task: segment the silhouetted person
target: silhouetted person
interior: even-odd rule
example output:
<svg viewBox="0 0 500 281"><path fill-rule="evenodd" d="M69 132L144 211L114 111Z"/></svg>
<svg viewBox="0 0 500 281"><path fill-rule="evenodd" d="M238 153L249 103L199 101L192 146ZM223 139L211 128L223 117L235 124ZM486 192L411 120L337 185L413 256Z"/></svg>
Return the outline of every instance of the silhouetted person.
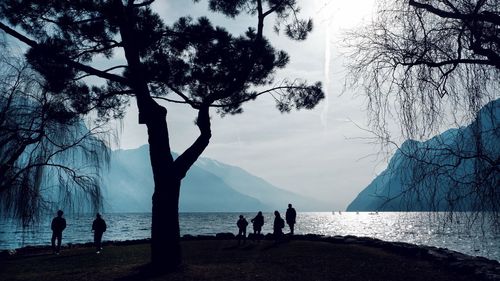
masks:
<svg viewBox="0 0 500 281"><path fill-rule="evenodd" d="M275 216L273 227L273 232L274 238L276 243L281 240L281 239L283 235L282 229L284 228L285 224L284 220L281 217L279 212L277 211L274 212Z"/></svg>
<svg viewBox="0 0 500 281"><path fill-rule="evenodd" d="M63 231L66 227L66 220L62 217L63 213L63 211L58 209L57 213L57 217L53 218L51 225L52 235L51 242L54 253L58 255L60 252L61 245L62 241L62 233ZM55 242L57 238L57 248Z"/></svg>
<svg viewBox="0 0 500 281"><path fill-rule="evenodd" d="M259 211L257 215L252 219L251 220L252 224L253 222L253 228L254 234L261 234L262 227L264 224L264 218L261 211Z"/></svg>
<svg viewBox="0 0 500 281"><path fill-rule="evenodd" d="M293 209L292 204L288 204L288 208L286 212L286 221L289 226L290 230L290 234L294 235L294 226L296 222L296 212L294 208Z"/></svg>
<svg viewBox="0 0 500 281"><path fill-rule="evenodd" d="M238 230L239 230L238 235L238 244L240 244L242 239L243 239L245 243L246 239L246 228L248 224L247 220L246 220L242 214L241 216L240 214L239 219L237 222Z"/></svg>
<svg viewBox="0 0 500 281"><path fill-rule="evenodd" d="M104 232L105 232L107 227L105 221L100 217L102 216L98 213L97 212L96 217L96 218L93 222L92 226L92 230L94 233L94 243L96 247L96 253L99 254L102 249L101 244L102 237Z"/></svg>

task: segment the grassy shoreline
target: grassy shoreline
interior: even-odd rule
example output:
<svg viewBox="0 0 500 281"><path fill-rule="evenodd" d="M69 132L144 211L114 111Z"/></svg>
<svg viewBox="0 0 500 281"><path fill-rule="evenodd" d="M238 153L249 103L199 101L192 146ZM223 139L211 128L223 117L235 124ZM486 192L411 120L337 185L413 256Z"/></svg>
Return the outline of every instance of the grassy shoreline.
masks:
<svg viewBox="0 0 500 281"><path fill-rule="evenodd" d="M321 280L451 280L480 280L473 270L458 271L441 262L420 256L413 256L396 252L390 249L354 243L330 243L323 241L312 241L304 239L293 240L276 245L271 241L265 240L258 242L247 241L244 245L238 245L236 240L206 239L184 239L182 243L184 259L184 264L180 272L158 276L151 276L147 270L149 258L149 243L141 241L117 244L108 243L101 255L96 255L93 248L88 244L64 249L59 256L52 255L49 248L32 249L12 256L0 256L0 280L10 281L25 280L141 280Z"/></svg>

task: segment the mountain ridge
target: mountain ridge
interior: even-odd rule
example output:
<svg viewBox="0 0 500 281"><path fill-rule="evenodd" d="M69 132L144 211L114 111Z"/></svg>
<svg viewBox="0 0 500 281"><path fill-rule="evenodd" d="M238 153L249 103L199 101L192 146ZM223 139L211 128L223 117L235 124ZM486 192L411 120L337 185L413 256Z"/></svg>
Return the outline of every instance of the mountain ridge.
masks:
<svg viewBox="0 0 500 281"><path fill-rule="evenodd" d="M271 211L285 209L288 203L292 203L302 211L317 211L328 210L328 204L321 201L281 189L239 167L226 164L216 160L201 156L190 169L182 181L179 208L180 212L216 212ZM153 181L152 172L149 160L149 150L147 144L135 149L120 149L111 151L111 160L108 173L103 173L104 197L104 207L111 212L151 212L151 198L153 191ZM172 154L175 159L177 154Z"/></svg>
<svg viewBox="0 0 500 281"><path fill-rule="evenodd" d="M387 168L366 187L358 195L347 207L346 211L483 211L495 208L494 197L490 202L484 198L475 198L471 194L479 194L473 192L474 185L484 185L498 188L500 180L500 175L496 174L488 175L488 169L494 169L490 163L495 163L483 158L500 159L500 98L484 106L478 113L474 121L467 126L449 129L425 141L408 140L403 143L390 160ZM476 172L479 166L480 173L485 172L487 177L478 182Z"/></svg>

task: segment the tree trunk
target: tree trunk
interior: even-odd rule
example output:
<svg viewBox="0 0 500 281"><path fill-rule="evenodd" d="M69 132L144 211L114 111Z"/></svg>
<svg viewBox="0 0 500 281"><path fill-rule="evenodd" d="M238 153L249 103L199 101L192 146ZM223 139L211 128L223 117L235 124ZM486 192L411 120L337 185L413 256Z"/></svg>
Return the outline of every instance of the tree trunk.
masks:
<svg viewBox="0 0 500 281"><path fill-rule="evenodd" d="M144 68L141 62L139 48L136 44L135 23L135 10L129 6L125 8L122 0L114 0L115 9L119 16L120 33L129 71L129 86L134 90L139 111L139 124L147 124L150 156L154 180L154 192L152 200L151 263L155 272L167 272L176 270L180 265L182 261L180 245L180 233L178 217L178 210L181 181L208 144L211 136L209 112L210 101L197 108L199 110L197 124L200 130L200 135L194 143L181 155L174 162L171 153L166 116L167 110L155 102L150 96L147 80L144 76Z"/></svg>
<svg viewBox="0 0 500 281"><path fill-rule="evenodd" d="M134 90L139 111L139 124L147 124L150 158L154 180L154 191L152 202L151 261L154 270L158 272L174 271L181 263L180 234L178 218L178 208L181 178L175 168L169 144L169 137L166 119L167 110L158 104L151 98L146 80L143 76L144 72L140 59L139 48L136 44L135 23L135 10L129 6L125 7L122 0L114 0L114 7L118 15L121 36L130 75L130 87Z"/></svg>
<svg viewBox="0 0 500 281"><path fill-rule="evenodd" d="M147 123L149 139L150 156L154 180L154 192L152 200L152 221L151 244L151 262L155 271L174 271L181 263L180 234L178 218L178 208L180 189L180 179L176 174L173 164L169 142L168 130L166 120L167 109L153 102L148 110L149 119Z"/></svg>
<svg viewBox="0 0 500 281"><path fill-rule="evenodd" d="M205 106L199 109L197 124L200 130L200 135L192 145L174 161L171 155L166 117L167 110L153 101L147 108L147 121L149 140L151 164L152 165L154 181L155 185L153 197L151 247L151 262L155 271L160 272L166 272L175 271L181 264L182 260L180 244L180 231L178 217L178 210L181 181L185 176L187 172L208 145L211 137L210 122L208 106Z"/></svg>
<svg viewBox="0 0 500 281"><path fill-rule="evenodd" d="M180 231L178 217L178 208L180 181L167 179L163 183L155 183L155 190L153 196L152 221L151 244L151 262L155 271L168 272L175 271L181 265L182 261L180 242Z"/></svg>

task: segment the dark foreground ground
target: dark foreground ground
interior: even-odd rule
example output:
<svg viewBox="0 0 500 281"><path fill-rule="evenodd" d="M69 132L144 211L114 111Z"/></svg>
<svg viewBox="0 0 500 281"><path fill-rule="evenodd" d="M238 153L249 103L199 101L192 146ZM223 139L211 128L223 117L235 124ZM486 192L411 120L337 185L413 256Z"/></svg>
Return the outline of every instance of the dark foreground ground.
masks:
<svg viewBox="0 0 500 281"><path fill-rule="evenodd" d="M145 275L145 270L149 257L149 244L145 243L132 245L108 245L100 255L96 255L92 247L77 247L63 250L59 256L52 255L48 248L36 249L13 255L0 257L0 280L6 281L15 280L62 280L66 281L91 280L264 280L384 280L402 280L406 281L417 280L480 280L470 273L458 272L440 262L431 261L424 258L412 257L395 253L384 249L364 245L331 243L316 241L291 241L274 246L273 241L249 242L238 247L236 240L199 240L182 242L185 264L179 272L155 277Z"/></svg>
<svg viewBox="0 0 500 281"><path fill-rule="evenodd" d="M80 247L63 250L60 256L52 255L47 248L34 250L10 256L0 256L0 280L49 280L53 281L104 280L273 280L383 280L387 281L394 280L451 280L478 280L478 277L466 272L458 272L442 263L428 260L424 258L406 256L383 249L369 246L352 244L339 244L316 241L291 241L277 245L271 241L251 242L238 246L235 240L203 240L199 241L183 241L184 265L180 272L153 277L147 275L147 265L149 257L149 244L145 243L133 245L107 246L100 255L96 255L92 247Z"/></svg>

